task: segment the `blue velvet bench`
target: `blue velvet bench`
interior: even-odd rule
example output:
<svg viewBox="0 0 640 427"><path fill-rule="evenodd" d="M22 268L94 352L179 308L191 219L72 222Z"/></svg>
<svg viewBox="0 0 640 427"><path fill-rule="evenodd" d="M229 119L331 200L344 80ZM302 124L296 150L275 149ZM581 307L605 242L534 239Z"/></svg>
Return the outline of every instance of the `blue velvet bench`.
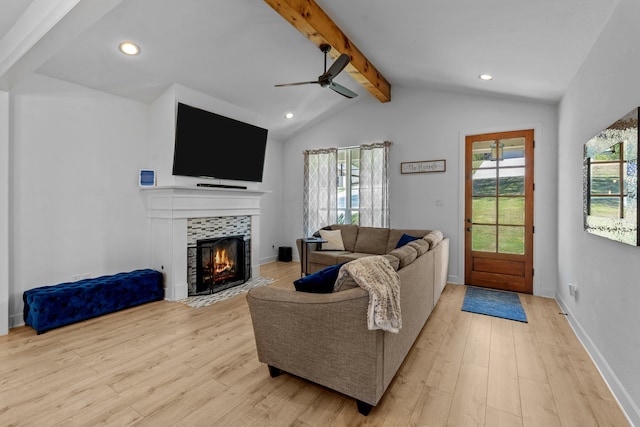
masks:
<svg viewBox="0 0 640 427"><path fill-rule="evenodd" d="M150 269L143 269L49 286L39 287L25 291L23 295L25 324L31 326L39 334L55 328L149 302L160 300L164 299L163 276L161 272Z"/></svg>

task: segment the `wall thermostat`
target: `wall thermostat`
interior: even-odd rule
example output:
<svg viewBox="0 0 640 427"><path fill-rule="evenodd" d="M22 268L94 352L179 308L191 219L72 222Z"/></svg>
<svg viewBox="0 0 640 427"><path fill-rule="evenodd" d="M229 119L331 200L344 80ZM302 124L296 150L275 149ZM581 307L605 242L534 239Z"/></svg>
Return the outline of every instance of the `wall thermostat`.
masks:
<svg viewBox="0 0 640 427"><path fill-rule="evenodd" d="M156 175L155 170L141 169L139 173L139 186L142 187L152 187L156 185Z"/></svg>

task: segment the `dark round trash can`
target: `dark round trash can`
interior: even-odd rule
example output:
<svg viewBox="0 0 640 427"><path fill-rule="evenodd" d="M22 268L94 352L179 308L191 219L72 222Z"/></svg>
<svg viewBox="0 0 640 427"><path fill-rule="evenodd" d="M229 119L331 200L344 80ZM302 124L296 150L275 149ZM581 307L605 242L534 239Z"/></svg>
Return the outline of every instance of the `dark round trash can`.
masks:
<svg viewBox="0 0 640 427"><path fill-rule="evenodd" d="M278 261L285 262L291 262L292 260L292 248L290 247L285 247L281 246L280 248L279 246L278 257Z"/></svg>

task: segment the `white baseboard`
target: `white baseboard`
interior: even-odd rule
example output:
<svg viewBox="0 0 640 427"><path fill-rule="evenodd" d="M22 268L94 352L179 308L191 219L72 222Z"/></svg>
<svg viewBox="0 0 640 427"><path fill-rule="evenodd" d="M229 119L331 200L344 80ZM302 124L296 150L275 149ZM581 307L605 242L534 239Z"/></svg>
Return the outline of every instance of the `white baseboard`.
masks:
<svg viewBox="0 0 640 427"><path fill-rule="evenodd" d="M589 336L567 306L560 296L556 295L556 299L562 310L566 313L569 324L596 366L612 393L614 397L618 402L631 426L635 426L640 425L640 410L629 394Z"/></svg>
<svg viewBox="0 0 640 427"><path fill-rule="evenodd" d="M14 314L9 316L9 329L25 325L24 321L23 314Z"/></svg>
<svg viewBox="0 0 640 427"><path fill-rule="evenodd" d="M275 256L271 256L262 258L259 259L259 264L262 265L267 264L273 262L277 260L277 256L273 255Z"/></svg>

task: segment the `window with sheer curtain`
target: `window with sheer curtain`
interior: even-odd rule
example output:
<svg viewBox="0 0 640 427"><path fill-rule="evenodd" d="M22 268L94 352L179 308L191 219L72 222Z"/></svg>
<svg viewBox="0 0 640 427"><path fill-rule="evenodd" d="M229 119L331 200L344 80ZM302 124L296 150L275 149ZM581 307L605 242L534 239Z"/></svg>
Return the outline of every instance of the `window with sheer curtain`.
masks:
<svg viewBox="0 0 640 427"><path fill-rule="evenodd" d="M304 179L303 218L304 235L309 236L322 227L336 223L348 224L352 223L364 226L389 227L389 154L391 142L386 141L381 143L365 144L357 147L308 150L304 152Z"/></svg>

